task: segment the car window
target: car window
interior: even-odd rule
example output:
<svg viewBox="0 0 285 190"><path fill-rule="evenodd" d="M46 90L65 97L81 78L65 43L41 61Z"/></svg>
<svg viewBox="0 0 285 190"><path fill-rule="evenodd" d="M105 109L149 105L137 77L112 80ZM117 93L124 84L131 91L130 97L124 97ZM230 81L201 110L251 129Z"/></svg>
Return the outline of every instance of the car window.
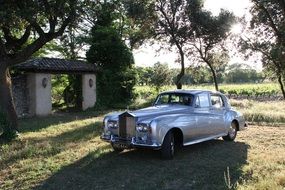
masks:
<svg viewBox="0 0 285 190"><path fill-rule="evenodd" d="M189 94L179 93L171 93L167 94L163 94L159 95L156 101L155 100L155 105L170 104L176 104L187 105L191 106L192 105L193 95Z"/></svg>
<svg viewBox="0 0 285 190"><path fill-rule="evenodd" d="M163 94L161 95L160 95L156 102L156 104L160 105L161 104L167 104L169 101L169 94Z"/></svg>
<svg viewBox="0 0 285 190"><path fill-rule="evenodd" d="M197 97L195 104L195 106L203 108L205 107L209 107L210 106L209 101L208 94L199 94Z"/></svg>
<svg viewBox="0 0 285 190"><path fill-rule="evenodd" d="M180 102L180 98L179 95L173 94L171 95L170 96L170 101L168 102L173 103L179 103Z"/></svg>
<svg viewBox="0 0 285 190"><path fill-rule="evenodd" d="M217 95L211 95L211 105L218 108L224 107L224 104L222 99L221 96Z"/></svg>

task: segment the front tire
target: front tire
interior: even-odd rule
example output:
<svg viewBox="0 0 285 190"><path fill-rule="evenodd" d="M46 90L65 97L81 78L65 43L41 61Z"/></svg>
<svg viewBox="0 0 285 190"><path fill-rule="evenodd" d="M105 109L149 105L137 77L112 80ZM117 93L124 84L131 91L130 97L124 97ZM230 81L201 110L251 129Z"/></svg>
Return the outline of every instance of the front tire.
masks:
<svg viewBox="0 0 285 190"><path fill-rule="evenodd" d="M161 155L162 159L164 159L169 160L174 158L175 150L175 141L173 133L171 131L167 133L164 139L161 149Z"/></svg>
<svg viewBox="0 0 285 190"><path fill-rule="evenodd" d="M113 147L114 152L119 153L125 150L123 149L125 148L121 148L116 146L112 143L111 142L112 149Z"/></svg>
<svg viewBox="0 0 285 190"><path fill-rule="evenodd" d="M226 141L234 141L235 137L236 138L238 127L236 122L232 122L229 130L227 136L223 136L222 138Z"/></svg>

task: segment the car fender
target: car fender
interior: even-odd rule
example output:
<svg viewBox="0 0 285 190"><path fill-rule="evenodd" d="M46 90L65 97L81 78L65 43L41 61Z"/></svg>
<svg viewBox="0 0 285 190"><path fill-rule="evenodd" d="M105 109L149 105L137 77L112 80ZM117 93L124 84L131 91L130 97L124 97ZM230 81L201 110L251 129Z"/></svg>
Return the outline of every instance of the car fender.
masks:
<svg viewBox="0 0 285 190"><path fill-rule="evenodd" d="M174 128L180 129L182 132L183 135L183 128L178 126L174 126L171 124L175 123L175 121L179 119L179 116L185 115L183 114L170 114L172 115L167 115L156 117L156 118L152 120L151 124L153 133L152 134L153 138L155 138L156 142L160 144L162 144L167 133Z"/></svg>

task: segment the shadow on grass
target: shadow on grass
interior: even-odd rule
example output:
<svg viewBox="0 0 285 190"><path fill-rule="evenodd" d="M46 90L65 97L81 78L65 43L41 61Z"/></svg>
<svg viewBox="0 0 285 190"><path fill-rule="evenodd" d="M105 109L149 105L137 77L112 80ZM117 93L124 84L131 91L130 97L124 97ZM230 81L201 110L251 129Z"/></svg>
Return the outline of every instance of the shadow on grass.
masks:
<svg viewBox="0 0 285 190"><path fill-rule="evenodd" d="M13 152L6 152L0 161L0 169L3 169L5 166L23 159L30 159L42 157L45 158L53 156L60 153L68 148L72 147L76 148L80 142L85 142L90 140L95 137L99 136L101 133L101 126L102 122L96 122L91 124L68 131L56 136L50 137L41 137L29 138L28 141L18 141L16 140L10 143L13 148Z"/></svg>
<svg viewBox="0 0 285 190"><path fill-rule="evenodd" d="M111 151L103 153L101 149L92 152L85 157L71 165L65 167L45 181L39 186L33 189L102 189L106 190L111 189L199 189L227 189L225 181L224 174L229 167L229 173L232 184L236 183L242 177L241 168L246 163L247 157L248 145L241 142L225 142L221 140L213 140L208 142L198 144L183 148L176 156L174 160L166 161L160 160L159 151L145 150L130 150L117 154Z"/></svg>
<svg viewBox="0 0 285 190"><path fill-rule="evenodd" d="M45 117L32 118L28 118L20 119L19 122L20 128L19 126L20 133L32 132L36 132L42 129L49 127L53 125L57 125L67 123L78 120L82 119L86 119L92 117L97 117L101 115L103 115L109 112L110 111L86 111L88 112L62 113L53 115Z"/></svg>

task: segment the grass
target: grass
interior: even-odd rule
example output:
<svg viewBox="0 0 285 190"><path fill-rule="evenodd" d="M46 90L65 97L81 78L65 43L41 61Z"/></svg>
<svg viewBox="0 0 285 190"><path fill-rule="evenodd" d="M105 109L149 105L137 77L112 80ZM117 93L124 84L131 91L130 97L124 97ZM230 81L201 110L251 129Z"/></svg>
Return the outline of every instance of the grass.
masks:
<svg viewBox="0 0 285 190"><path fill-rule="evenodd" d="M56 115L51 117L36 119L24 119L20 121L22 133L20 138L8 144L0 144L0 189L130 189L239 189L285 189L285 127L251 126L245 131L240 132L235 142L225 142L219 139L183 148L172 161L160 161L159 151L143 150L127 150L119 154L114 153L109 144L101 141L99 137L104 113L89 112L85 113L62 115Z"/></svg>
<svg viewBox="0 0 285 190"><path fill-rule="evenodd" d="M228 95L237 96L243 96L256 98L256 96L264 96L268 99L268 96L281 96L281 91L279 85L276 83L256 83L258 84L250 83L245 83L243 84L219 84L219 87L220 91ZM147 97L152 96L157 93L154 87L146 85L147 86L137 86L135 87L135 91L137 95L144 98ZM213 84L202 84L200 85L183 85L183 89L200 89L215 90L215 88ZM172 85L168 85L170 86L165 86L161 87L160 91L163 91L176 89L176 86Z"/></svg>
<svg viewBox="0 0 285 190"><path fill-rule="evenodd" d="M285 125L285 104L284 100L274 101L261 101L242 99L244 100L239 100L231 99L230 102L232 107L236 108L239 111L243 114L247 122L258 124L273 125L277 125L277 126L281 125Z"/></svg>

